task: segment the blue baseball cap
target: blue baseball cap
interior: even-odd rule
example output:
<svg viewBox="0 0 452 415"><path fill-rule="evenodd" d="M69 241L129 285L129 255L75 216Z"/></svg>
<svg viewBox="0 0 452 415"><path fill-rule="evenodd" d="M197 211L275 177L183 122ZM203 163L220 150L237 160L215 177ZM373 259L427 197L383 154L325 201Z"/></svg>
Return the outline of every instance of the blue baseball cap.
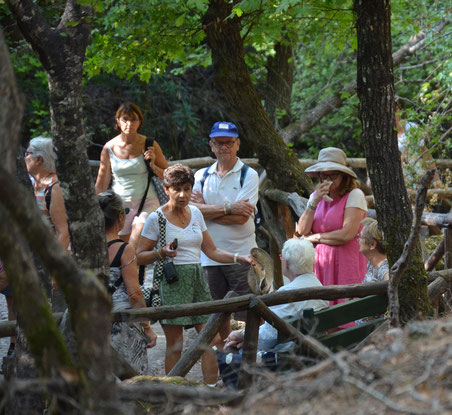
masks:
<svg viewBox="0 0 452 415"><path fill-rule="evenodd" d="M239 137L238 130L235 124L234 124L230 122L220 121L222 122L216 122L213 126L210 133L209 137L211 138L218 137Z"/></svg>

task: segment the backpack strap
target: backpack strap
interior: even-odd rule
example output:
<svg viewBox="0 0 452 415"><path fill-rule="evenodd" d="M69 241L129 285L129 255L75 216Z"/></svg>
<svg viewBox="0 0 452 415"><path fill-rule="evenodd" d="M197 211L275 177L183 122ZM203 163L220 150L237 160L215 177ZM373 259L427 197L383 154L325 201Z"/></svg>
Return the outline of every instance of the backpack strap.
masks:
<svg viewBox="0 0 452 415"><path fill-rule="evenodd" d="M201 194L203 191L204 184L209 173L209 168L211 167L206 167L204 171L202 177L200 181L201 189Z"/></svg>
<svg viewBox="0 0 452 415"><path fill-rule="evenodd" d="M240 187L243 187L244 181L249 168L249 166L245 164L244 164L241 169L240 180Z"/></svg>

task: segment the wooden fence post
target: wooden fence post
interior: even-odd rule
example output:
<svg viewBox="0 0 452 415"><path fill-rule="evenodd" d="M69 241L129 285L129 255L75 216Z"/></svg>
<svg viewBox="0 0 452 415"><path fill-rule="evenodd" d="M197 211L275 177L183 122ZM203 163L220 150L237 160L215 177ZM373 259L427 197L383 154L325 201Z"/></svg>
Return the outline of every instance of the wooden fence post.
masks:
<svg viewBox="0 0 452 415"><path fill-rule="evenodd" d="M440 242L427 260L424 265L426 271L428 272L433 270L436 265L443 256L445 251L445 233L444 235ZM445 266L446 270L449 267Z"/></svg>
<svg viewBox="0 0 452 415"><path fill-rule="evenodd" d="M253 379L253 375L252 371L256 361L257 346L260 320L260 316L257 310L250 308L247 313L246 326L244 339L244 343L242 351L242 360L238 377L238 389L240 390L249 388L251 386Z"/></svg>

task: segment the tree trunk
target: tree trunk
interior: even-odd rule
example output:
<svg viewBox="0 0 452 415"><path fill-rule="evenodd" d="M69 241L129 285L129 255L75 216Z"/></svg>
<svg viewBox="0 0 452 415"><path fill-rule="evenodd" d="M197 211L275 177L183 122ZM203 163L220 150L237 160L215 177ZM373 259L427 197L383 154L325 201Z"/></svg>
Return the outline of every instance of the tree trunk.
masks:
<svg viewBox="0 0 452 415"><path fill-rule="evenodd" d="M54 274L60 287L64 293L71 313L71 323L76 335L80 386L79 402L82 408L98 413L114 413L119 410L116 404L116 387L111 372L109 336L111 325L109 318L111 303L105 291L92 277L100 274L104 283L108 274L108 266L102 214L95 193L87 155L82 121L81 90L83 63L90 32L88 21L92 18L92 8L80 5L74 0L67 0L65 9L57 28L50 27L39 11L36 3L31 0L7 0L8 6L15 17L24 37L38 55L48 77L50 96L52 131L57 157L57 171L64 197L71 235L72 249L80 265L91 274L81 273L70 259L61 259L61 250L56 247L50 252L46 252L55 241L50 242L44 247L37 244L37 234L28 233L27 225L31 229L30 216L20 221L20 212L14 211L14 201L1 201L9 204L9 213L13 216L30 243L49 271ZM64 277L61 272L65 267L67 272Z"/></svg>
<svg viewBox="0 0 452 415"><path fill-rule="evenodd" d="M215 72L217 87L224 96L234 114L235 121L240 120L241 134L242 139L250 143L257 153L261 165L267 170L270 180L278 184L279 188L288 191L297 191L301 193L312 190L312 181L304 173L297 160L295 155L284 143L282 139L273 126L270 119L262 106L261 101L251 80L244 58L243 42L240 33L240 21L238 17L228 18L231 12L232 3L224 0L212 0L203 20L203 25L207 38L207 42L212 51L212 59Z"/></svg>
<svg viewBox="0 0 452 415"><path fill-rule="evenodd" d="M269 55L266 68L267 74L265 100L265 108L273 124L277 128L283 128L289 123L291 110L290 108L294 74L293 49L288 40L284 40L275 44L274 48L275 52L274 56ZM286 113L279 120L277 114L277 110L282 110Z"/></svg>
<svg viewBox="0 0 452 415"><path fill-rule="evenodd" d="M363 139L368 171L372 184L372 189L375 196L377 219L384 234L389 263L393 265L402 253L405 242L408 238L412 220L412 212L404 182L400 157L397 144L397 135L395 126L394 105L393 61L391 53L392 47L390 23L390 0L355 0L354 4L357 20L358 52L357 57L357 88L360 101L360 115L363 131ZM402 323L420 315L431 315L432 309L427 293L427 286L419 242L418 240L412 262L401 281L400 287L400 315Z"/></svg>

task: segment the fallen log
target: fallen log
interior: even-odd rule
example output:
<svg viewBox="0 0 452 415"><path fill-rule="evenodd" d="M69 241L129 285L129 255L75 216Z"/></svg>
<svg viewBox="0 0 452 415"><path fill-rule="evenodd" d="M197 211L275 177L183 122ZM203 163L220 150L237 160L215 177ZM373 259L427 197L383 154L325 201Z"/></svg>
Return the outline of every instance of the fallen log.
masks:
<svg viewBox="0 0 452 415"><path fill-rule="evenodd" d="M153 382L132 384L122 383L117 385L119 399L122 401L142 401L156 404L169 402L180 404L186 404L190 403L201 406L220 405L235 405L241 402L244 396L243 392L227 390L220 390L203 386L184 386ZM57 393L61 398L75 396L77 385L73 382L67 382L61 379L14 379L14 380L0 383L0 399L4 400L8 398L11 399L17 394L34 394L50 396Z"/></svg>

